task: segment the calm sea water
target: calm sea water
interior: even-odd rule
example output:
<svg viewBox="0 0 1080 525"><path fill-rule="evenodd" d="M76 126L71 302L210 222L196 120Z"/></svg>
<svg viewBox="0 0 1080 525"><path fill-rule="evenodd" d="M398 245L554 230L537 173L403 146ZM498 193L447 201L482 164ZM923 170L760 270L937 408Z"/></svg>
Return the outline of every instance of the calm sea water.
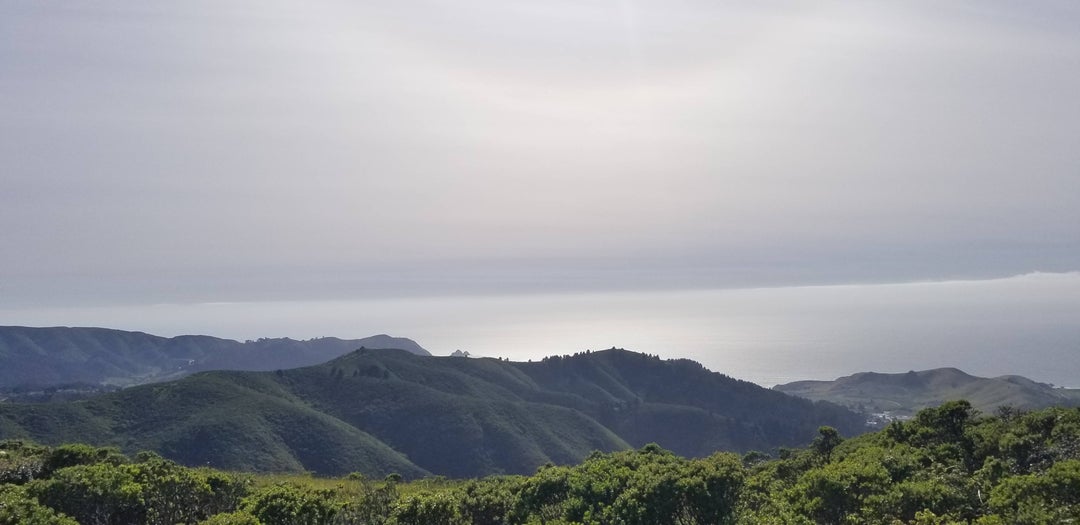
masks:
<svg viewBox="0 0 1080 525"><path fill-rule="evenodd" d="M1080 273L1063 274L1033 274L998 280L723 290L420 298L340 301L186 304L126 307L0 311L6 324L103 326L166 335L197 333L239 339L286 336L301 339L323 336L350 338L382 333L413 338L438 356L462 349L474 355L526 360L550 355L618 347L674 358L697 359L710 369L767 386L800 379L829 379L861 371L902 372L950 365L983 376L1017 374L1063 386L1080 386Z"/></svg>

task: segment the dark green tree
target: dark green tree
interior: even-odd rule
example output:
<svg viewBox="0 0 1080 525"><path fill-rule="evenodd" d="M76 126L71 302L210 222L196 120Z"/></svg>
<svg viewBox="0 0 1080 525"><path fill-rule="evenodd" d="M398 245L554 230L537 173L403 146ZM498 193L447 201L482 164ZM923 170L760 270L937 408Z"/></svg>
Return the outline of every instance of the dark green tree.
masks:
<svg viewBox="0 0 1080 525"><path fill-rule="evenodd" d="M263 525L331 525L335 517L344 506L332 492L315 490L290 484L277 484L265 488L244 499L241 509L256 517Z"/></svg>
<svg viewBox="0 0 1080 525"><path fill-rule="evenodd" d="M13 485L0 485L0 525L79 525L75 520L56 512L50 508L39 504L37 500L27 494L23 488Z"/></svg>

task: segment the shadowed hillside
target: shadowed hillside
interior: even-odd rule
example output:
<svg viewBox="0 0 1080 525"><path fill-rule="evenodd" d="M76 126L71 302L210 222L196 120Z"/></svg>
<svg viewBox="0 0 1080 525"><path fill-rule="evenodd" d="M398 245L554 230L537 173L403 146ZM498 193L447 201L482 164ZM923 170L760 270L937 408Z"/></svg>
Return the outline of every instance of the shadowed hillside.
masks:
<svg viewBox="0 0 1080 525"><path fill-rule="evenodd" d="M65 327L37 328L12 326L0 328L0 388L28 385L43 386L78 383L126 385L173 379L198 371L211 370L270 370L315 365L362 347L373 348L396 348L422 355L430 354L410 339L380 335L357 340L323 338L301 341L286 338L266 339L245 342L195 335L166 338L143 333L99 328L71 328Z"/></svg>
<svg viewBox="0 0 1080 525"><path fill-rule="evenodd" d="M619 349L557 358L531 363L448 357L425 357L394 350L359 350L321 365L273 372L207 372L172 382L134 387L81 402L31 405L0 404L0 438L27 437L51 444L74 440L117 445L127 451L150 449L187 464L211 464L226 469L309 470L329 475L356 470L376 474L394 470L411 476L424 472L460 477L500 473L528 473L547 462L564 464L580 461L593 450L620 450L651 441L690 456L705 456L719 449L743 451L809 443L820 425L832 425L848 435L863 431L860 416L834 405L812 403L714 373L689 360L668 361Z"/></svg>

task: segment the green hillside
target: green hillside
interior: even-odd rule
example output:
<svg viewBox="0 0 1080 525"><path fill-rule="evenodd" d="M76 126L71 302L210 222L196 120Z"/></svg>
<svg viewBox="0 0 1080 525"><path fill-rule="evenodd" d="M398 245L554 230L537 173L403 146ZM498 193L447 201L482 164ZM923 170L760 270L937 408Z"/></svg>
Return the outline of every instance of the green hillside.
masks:
<svg viewBox="0 0 1080 525"><path fill-rule="evenodd" d="M7 438L30 438L50 443L83 442L114 445L129 451L152 450L188 465L206 465L232 470L348 472L361 464L366 474L381 475L396 472L406 475L421 475L427 473L372 436L312 408L276 383L268 374L219 372L200 374L174 382L135 387L81 402L42 404L0 404L0 434Z"/></svg>
<svg viewBox="0 0 1080 525"><path fill-rule="evenodd" d="M666 361L642 354L615 349L570 357L550 357L538 363L515 363L516 367L524 372L547 392L558 392L567 397L551 400L557 403L568 403L610 426L635 447L654 442L679 454L694 457L705 456L717 450L735 450L739 451L805 444L824 420L850 434L862 432L862 422L849 412L831 404L809 403L762 388L758 385L709 371L697 362L684 359Z"/></svg>
<svg viewBox="0 0 1080 525"><path fill-rule="evenodd" d="M166 338L143 333L99 328L74 328L62 327L42 328L3 326L0 330L0 388L60 385L76 383L128 385L173 379L195 372L207 370L270 370L315 365L362 347L403 349L420 355L430 355L412 340L381 335L355 340L321 338L304 341L282 338L241 342L213 337L192 335Z"/></svg>
<svg viewBox="0 0 1080 525"><path fill-rule="evenodd" d="M1004 406L1027 410L1056 406L1080 405L1080 391L1055 387L1015 375L990 378L972 376L954 368L936 369L895 374L888 374L867 372L839 378L834 381L801 381L775 386L775 390L813 400L824 400L867 412L891 412L908 416L924 408L936 406L950 400L965 399L977 410L990 412Z"/></svg>
<svg viewBox="0 0 1080 525"><path fill-rule="evenodd" d="M836 406L806 401L723 376L686 360L668 361L619 349L522 363L488 359L419 356L401 351L364 349L317 366L270 372L206 372L172 382L140 386L74 403L22 404L0 403L0 438L30 438L49 444L76 441L118 446L127 452L150 449L185 464L249 470L307 470L326 475L358 471L378 476L392 470L412 477L427 472L455 477L531 472L544 463L566 464L579 461L595 450L614 451L654 442L688 456L705 456L719 449L740 451L806 444L824 423L851 435L863 431L860 416Z"/></svg>
<svg viewBox="0 0 1080 525"><path fill-rule="evenodd" d="M967 402L960 401L921 411L910 421L893 423L879 432L846 439L830 427L822 427L809 448L780 450L777 458L721 452L701 458L683 458L652 444L633 450L591 454L580 463L564 466L545 466L526 476L497 476L457 480L433 477L403 483L394 475L381 479L351 475L339 479L298 475L225 472L209 468L186 468L154 454L122 455L116 451L77 444L49 447L16 440L0 440L0 525L165 525L178 524L256 525L341 524L390 525L693 525L860 524L903 525L1040 525L1076 523L1080 518L1080 408L1051 408L1033 412L1010 411L991 417L978 415Z"/></svg>

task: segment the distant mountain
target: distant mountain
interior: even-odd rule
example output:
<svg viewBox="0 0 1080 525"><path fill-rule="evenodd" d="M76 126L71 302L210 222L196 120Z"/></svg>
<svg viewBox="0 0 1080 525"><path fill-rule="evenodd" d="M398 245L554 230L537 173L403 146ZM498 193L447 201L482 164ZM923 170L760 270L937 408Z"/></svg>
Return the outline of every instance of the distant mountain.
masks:
<svg viewBox="0 0 1080 525"><path fill-rule="evenodd" d="M809 443L820 425L831 425L847 436L865 431L861 416L833 404L814 403L711 372L691 360L668 361L620 349L522 363L486 358L424 357L395 350L359 350L321 365L273 372L205 372L172 382L139 386L77 402L37 404L0 403L0 438L30 438L47 443L74 441L116 445L127 451L150 449L186 464L248 470L310 470L324 475L359 471L377 475L392 471L411 476L432 473L462 478L497 473L530 473L543 463L578 463L593 450L612 451L655 442L682 455L703 456L718 450L763 450Z"/></svg>
<svg viewBox="0 0 1080 525"><path fill-rule="evenodd" d="M940 368L930 370L893 374L865 372L839 378L833 381L801 381L774 386L775 390L813 400L829 401L865 412L879 412L888 411L900 414L912 414L920 409L939 405L945 401L963 399L968 400L976 409L989 413L1004 405L1027 410L1056 406L1080 405L1080 390L1058 388L1015 375L987 378L973 376L955 368Z"/></svg>
<svg viewBox="0 0 1080 525"><path fill-rule="evenodd" d="M99 328L73 328L63 327L41 328L0 326L0 388L31 385L44 386L79 383L126 385L173 379L195 372L207 370L236 370L259 371L292 368L321 363L360 348L401 349L420 355L431 355L412 340L381 335L355 340L322 338L300 341L286 338L266 339L244 342L197 335L166 338L143 333Z"/></svg>

